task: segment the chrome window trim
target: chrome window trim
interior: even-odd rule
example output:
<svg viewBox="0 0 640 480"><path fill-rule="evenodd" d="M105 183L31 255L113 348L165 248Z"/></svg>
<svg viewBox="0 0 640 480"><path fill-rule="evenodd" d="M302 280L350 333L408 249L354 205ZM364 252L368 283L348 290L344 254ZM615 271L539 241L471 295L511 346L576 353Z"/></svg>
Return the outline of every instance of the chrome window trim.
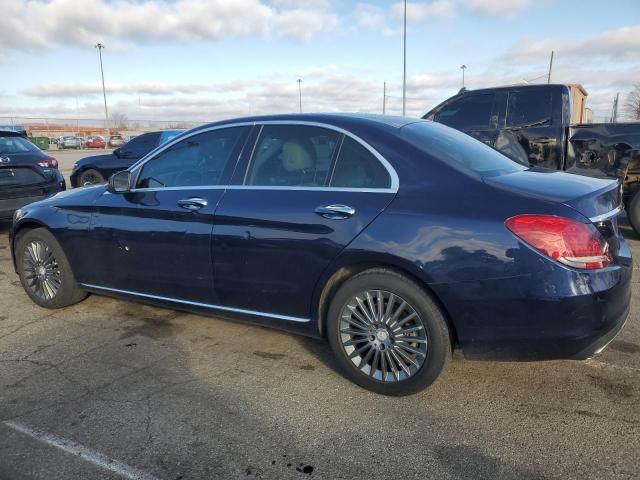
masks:
<svg viewBox="0 0 640 480"><path fill-rule="evenodd" d="M383 189L354 189L359 191L368 190L384 190L397 192L399 185L399 179L397 173L391 164L375 149L361 138L345 129L329 124L319 122L296 120L270 120L257 122L260 125L297 125L323 128L340 133L351 138L360 144L372 154L386 169L390 177L391 183L390 187ZM304 189L312 189L333 188L335 187L304 187ZM248 172L251 162L249 160L245 174ZM260 187L251 185L241 185L247 187ZM259 138L256 139L256 145ZM246 177L244 181L246 182Z"/></svg>
<svg viewBox="0 0 640 480"><path fill-rule="evenodd" d="M221 125L217 125L191 132L179 136L158 147L130 167L129 170L135 178L134 184L137 183L139 174L142 167L148 162L152 160L169 148L185 139L204 133L221 129L256 125L256 122L238 122L236 123ZM170 187L158 188L158 190L163 190ZM143 189L132 189L132 192L141 190ZM213 187L215 185L212 185L207 188Z"/></svg>
<svg viewBox="0 0 640 480"><path fill-rule="evenodd" d="M597 223L605 221L611 218L616 216L621 213L623 209L622 205L619 205L619 206L612 210L604 214L598 215L599 216L590 217L589 220L593 223Z"/></svg>
<svg viewBox="0 0 640 480"><path fill-rule="evenodd" d="M131 193L176 190L198 190L223 188L237 190L245 189L256 190L290 190L352 192L375 193L397 193L399 186L399 178L393 166L378 152L370 145L359 137L344 129L333 125L320 122L293 120L267 120L265 121L240 122L214 126L198 130L173 139L151 152L129 168L135 180L134 186L137 182L140 171L144 165L178 142L199 134L222 129L247 126L282 125L295 125L310 126L329 129L350 137L365 147L385 168L391 177L391 186L387 188L361 188L339 187L287 186L262 186L244 185L251 161L248 161L243 180L243 185L217 185L190 187L167 187L136 189L130 189ZM252 148L252 159L259 138L258 134Z"/></svg>
<svg viewBox="0 0 640 480"><path fill-rule="evenodd" d="M310 322L311 319L263 312L217 305L183 300L174 298L136 292L95 285L92 284L80 283L81 286L91 289L100 290L108 292L118 293L146 298L171 302L217 310L248 315L267 317L276 319L303 323Z"/></svg>

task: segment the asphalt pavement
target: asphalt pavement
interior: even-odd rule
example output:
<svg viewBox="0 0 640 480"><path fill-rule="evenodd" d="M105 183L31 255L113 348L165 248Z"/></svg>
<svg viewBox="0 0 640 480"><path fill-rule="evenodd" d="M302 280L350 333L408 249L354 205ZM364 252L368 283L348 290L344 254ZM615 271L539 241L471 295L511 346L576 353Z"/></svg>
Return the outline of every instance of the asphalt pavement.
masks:
<svg viewBox="0 0 640 480"><path fill-rule="evenodd" d="M430 389L411 397L391 398L364 391L338 374L326 344L289 334L214 317L201 316L93 295L78 305L55 311L40 309L29 300L12 269L6 225L0 231L0 480L124 478L177 480L253 478L274 479L631 479L640 477L640 291L638 266L634 271L633 302L629 320L623 331L601 356L589 361L556 361L536 363L502 363L465 360L458 352L442 377ZM628 228L624 232L636 258L640 259L640 242Z"/></svg>

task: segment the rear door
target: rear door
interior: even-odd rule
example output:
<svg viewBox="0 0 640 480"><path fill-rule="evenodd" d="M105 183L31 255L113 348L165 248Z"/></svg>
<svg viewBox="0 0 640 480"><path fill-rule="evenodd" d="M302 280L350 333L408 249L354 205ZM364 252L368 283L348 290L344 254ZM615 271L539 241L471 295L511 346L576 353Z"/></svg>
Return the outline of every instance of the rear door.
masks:
<svg viewBox="0 0 640 480"><path fill-rule="evenodd" d="M554 109L559 112L562 110L561 100L558 96L558 105L554 105L554 97L551 89L547 85L538 87L530 86L509 90L507 102L506 127L501 131L496 144L496 148L517 162L528 166L562 170L563 166L563 129L562 122L554 118L553 113Z"/></svg>
<svg viewBox="0 0 640 480"><path fill-rule="evenodd" d="M134 169L132 173L136 179L135 188L124 194L111 194L107 191L95 202L90 237L95 256L94 265L85 276L93 279L84 282L100 287L191 302L210 303L212 296L212 260L210 244L215 209L231 176L250 127L236 126L198 132L186 137L158 152Z"/></svg>
<svg viewBox="0 0 640 480"><path fill-rule="evenodd" d="M285 317L290 320L305 320L309 318L312 293L319 277L332 259L386 207L396 194L398 182L396 173L378 153L359 140L330 127L301 122L267 123L262 126L252 153L238 170L216 212L216 223L213 230L214 282L217 303L223 307Z"/></svg>

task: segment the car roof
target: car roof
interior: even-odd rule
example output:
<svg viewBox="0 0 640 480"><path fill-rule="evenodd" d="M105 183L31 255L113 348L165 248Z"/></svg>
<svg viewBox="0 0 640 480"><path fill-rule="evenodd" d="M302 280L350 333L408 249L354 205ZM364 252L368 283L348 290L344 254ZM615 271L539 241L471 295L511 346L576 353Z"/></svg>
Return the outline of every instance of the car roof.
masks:
<svg viewBox="0 0 640 480"><path fill-rule="evenodd" d="M295 122L321 123L345 128L352 127L366 127L381 126L390 129L399 129L406 125L421 120L414 118L374 114L354 113L312 113L306 114L287 114L241 117L206 124L195 128L193 131L209 128L213 126L220 126L241 123L284 122L290 121Z"/></svg>

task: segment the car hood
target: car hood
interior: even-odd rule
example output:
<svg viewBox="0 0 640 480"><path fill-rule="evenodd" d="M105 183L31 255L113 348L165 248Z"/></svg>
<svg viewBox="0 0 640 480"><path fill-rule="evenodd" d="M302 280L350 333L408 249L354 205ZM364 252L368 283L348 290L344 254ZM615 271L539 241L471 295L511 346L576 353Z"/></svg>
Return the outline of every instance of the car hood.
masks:
<svg viewBox="0 0 640 480"><path fill-rule="evenodd" d="M75 162L76 165L81 166L86 164L90 164L95 165L99 163L106 163L114 161L119 159L112 153L108 153L110 154L96 155L90 156L82 158Z"/></svg>

